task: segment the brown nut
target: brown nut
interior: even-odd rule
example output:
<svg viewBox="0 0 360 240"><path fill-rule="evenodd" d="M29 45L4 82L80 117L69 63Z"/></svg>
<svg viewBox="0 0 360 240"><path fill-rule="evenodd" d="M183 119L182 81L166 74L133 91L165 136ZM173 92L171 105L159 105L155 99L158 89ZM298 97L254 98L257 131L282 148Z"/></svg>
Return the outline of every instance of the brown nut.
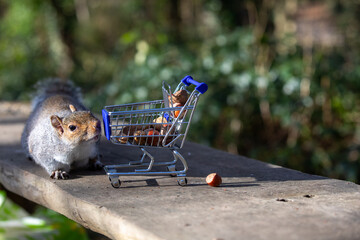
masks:
<svg viewBox="0 0 360 240"><path fill-rule="evenodd" d="M171 102L175 108L177 106L176 104L182 105L183 107L187 101L189 97L189 95L187 91L183 89L181 90L180 90L171 95L171 98L169 95L169 103L171 106Z"/></svg>
<svg viewBox="0 0 360 240"><path fill-rule="evenodd" d="M126 126L124 127L120 130L118 134L122 137L115 138L117 141L123 144L127 143L128 139L129 141L132 139L127 136L132 136L134 133L136 129L136 127L134 126Z"/></svg>
<svg viewBox="0 0 360 240"><path fill-rule="evenodd" d="M160 136L158 135L160 135L159 131L149 128L151 129L147 129L143 131L145 132L147 136L146 141L147 144L153 146L157 146L160 140Z"/></svg>
<svg viewBox="0 0 360 240"><path fill-rule="evenodd" d="M213 187L217 187L218 186L222 183L222 179L221 176L216 173L213 173L209 174L206 178L206 180L207 184Z"/></svg>
<svg viewBox="0 0 360 240"><path fill-rule="evenodd" d="M127 137L115 137L114 140L120 143L125 144L126 144L126 143L128 139Z"/></svg>
<svg viewBox="0 0 360 240"><path fill-rule="evenodd" d="M167 121L164 117L159 117L155 119L154 118L153 123L155 123L157 124L154 124L154 128L159 131L161 131L162 128L166 128L166 127L171 124L167 124L166 125Z"/></svg>
<svg viewBox="0 0 360 240"><path fill-rule="evenodd" d="M136 126L125 126L125 128L124 126L120 132L122 136L129 136L134 135L134 133L136 130Z"/></svg>
<svg viewBox="0 0 360 240"><path fill-rule="evenodd" d="M153 128L153 125L151 124L142 124L144 125L139 125L135 126L135 131L134 132L138 131L139 130L140 130L144 131L148 129Z"/></svg>
<svg viewBox="0 0 360 240"><path fill-rule="evenodd" d="M181 110L177 110L173 112L173 116L176 118L183 119L187 111L188 110L184 110L180 116L180 114ZM183 106L178 106L181 107Z"/></svg>
<svg viewBox="0 0 360 240"><path fill-rule="evenodd" d="M126 137L119 137L114 139L118 140L117 141L123 144L126 144L128 140L128 138Z"/></svg>
<svg viewBox="0 0 360 240"><path fill-rule="evenodd" d="M169 131L169 135L173 135L175 132L175 128L174 128L170 131L172 125L169 125L169 126L161 128L160 132L161 133L159 134L165 136Z"/></svg>
<svg viewBox="0 0 360 240"><path fill-rule="evenodd" d="M158 131L159 131L160 135L166 135L168 131L169 131L172 126L172 123L168 123L166 119L163 117L159 117L155 119L154 119L153 123L158 123L154 125L154 129ZM175 128L173 128L171 132L174 133ZM164 124L161 124L162 123Z"/></svg>
<svg viewBox="0 0 360 240"><path fill-rule="evenodd" d="M145 145L146 141L146 135L147 135L145 131L139 130L135 132L134 135L135 136L134 139L136 143L136 144L141 145ZM139 137L142 136L144 137Z"/></svg>

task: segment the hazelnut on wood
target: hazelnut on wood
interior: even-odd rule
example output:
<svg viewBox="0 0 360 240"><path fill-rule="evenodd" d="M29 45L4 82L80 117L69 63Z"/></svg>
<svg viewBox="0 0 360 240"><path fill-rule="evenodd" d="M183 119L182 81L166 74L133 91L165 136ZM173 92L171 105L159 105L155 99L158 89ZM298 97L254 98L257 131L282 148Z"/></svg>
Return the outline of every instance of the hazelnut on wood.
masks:
<svg viewBox="0 0 360 240"><path fill-rule="evenodd" d="M222 183L222 179L221 176L216 173L213 173L209 174L206 178L206 180L207 184L213 187L217 187L218 186Z"/></svg>

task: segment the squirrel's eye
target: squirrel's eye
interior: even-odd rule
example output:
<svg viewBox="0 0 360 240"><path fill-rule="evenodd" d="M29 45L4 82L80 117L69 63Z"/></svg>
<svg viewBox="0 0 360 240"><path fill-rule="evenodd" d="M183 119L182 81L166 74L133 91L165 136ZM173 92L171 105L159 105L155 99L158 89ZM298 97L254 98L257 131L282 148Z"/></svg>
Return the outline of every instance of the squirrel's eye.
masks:
<svg viewBox="0 0 360 240"><path fill-rule="evenodd" d="M69 126L70 131L74 131L76 128L76 126L72 125Z"/></svg>

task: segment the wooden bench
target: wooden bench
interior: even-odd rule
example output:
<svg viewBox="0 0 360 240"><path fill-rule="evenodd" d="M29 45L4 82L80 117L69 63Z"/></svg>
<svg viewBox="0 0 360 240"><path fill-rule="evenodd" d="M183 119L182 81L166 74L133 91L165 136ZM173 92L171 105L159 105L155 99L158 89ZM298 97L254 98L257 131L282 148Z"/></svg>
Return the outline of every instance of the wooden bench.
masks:
<svg viewBox="0 0 360 240"><path fill-rule="evenodd" d="M188 142L180 151L188 161L189 166L187 187L178 186L175 178L164 176L130 176L122 177L122 186L117 189L112 187L104 171L73 171L69 180L53 180L38 166L26 159L20 145L20 137L26 115L1 114L0 119L0 182L8 190L60 213L88 228L114 239L290 239L360 239L360 187L354 183L310 175L240 156L233 155L197 144ZM130 160L137 160L141 153L138 148L114 146L105 140L100 144L104 164L126 163ZM223 177L223 184L219 187L211 187L206 184L205 177L212 172L218 172ZM172 156L160 151L156 155L165 159Z"/></svg>

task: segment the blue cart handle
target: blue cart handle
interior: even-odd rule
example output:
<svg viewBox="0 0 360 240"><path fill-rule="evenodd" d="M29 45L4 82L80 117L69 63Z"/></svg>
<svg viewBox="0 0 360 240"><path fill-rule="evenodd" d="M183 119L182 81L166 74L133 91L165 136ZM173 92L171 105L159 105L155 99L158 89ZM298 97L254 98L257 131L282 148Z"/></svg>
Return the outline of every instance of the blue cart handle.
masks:
<svg viewBox="0 0 360 240"><path fill-rule="evenodd" d="M200 83L196 81L190 76L188 76L184 77L181 81L183 83L187 86L190 86L188 85L192 84L196 86L195 89L201 93L202 94L204 94L208 89L208 85L204 83Z"/></svg>

